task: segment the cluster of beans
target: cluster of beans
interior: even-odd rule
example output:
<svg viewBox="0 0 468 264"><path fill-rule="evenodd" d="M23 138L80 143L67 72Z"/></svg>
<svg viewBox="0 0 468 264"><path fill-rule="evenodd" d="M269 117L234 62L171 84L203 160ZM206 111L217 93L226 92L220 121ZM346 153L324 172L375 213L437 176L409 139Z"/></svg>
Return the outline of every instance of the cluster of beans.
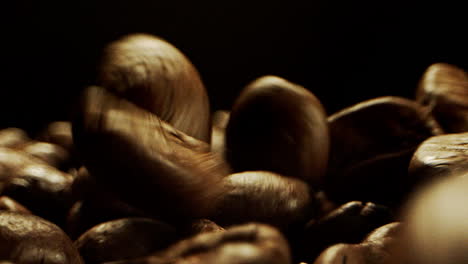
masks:
<svg viewBox="0 0 468 264"><path fill-rule="evenodd" d="M179 50L164 40L146 34L133 34L111 43L104 49L96 86L87 87L80 96L72 120L52 123L39 134L32 136L17 128L0 129L0 263L57 263L240 264L417 264L428 263L459 264L468 263L468 122L468 74L455 66L441 63L431 65L422 77L414 99L386 96L365 101L328 116L320 102L310 90L276 76L263 76L244 87L230 111L210 112L208 96L197 70Z"/></svg>

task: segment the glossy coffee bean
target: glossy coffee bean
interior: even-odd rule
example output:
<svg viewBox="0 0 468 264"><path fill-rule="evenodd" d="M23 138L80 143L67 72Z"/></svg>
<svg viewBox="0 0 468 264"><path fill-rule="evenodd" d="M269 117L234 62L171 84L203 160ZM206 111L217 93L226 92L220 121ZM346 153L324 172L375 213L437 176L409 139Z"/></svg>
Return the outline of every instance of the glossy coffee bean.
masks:
<svg viewBox="0 0 468 264"><path fill-rule="evenodd" d="M430 112L434 115L446 132L451 133L468 132L468 73L462 69L456 66L445 63L437 63L430 66L423 75L420 81L416 96L417 101L426 106Z"/></svg>
<svg viewBox="0 0 468 264"><path fill-rule="evenodd" d="M412 188L412 183L407 175L407 169L411 158L418 145L429 137L441 134L441 129L431 115L421 106L415 102L407 99L396 97L383 97L369 100L347 108L333 115L328 118L331 138L331 150L326 181L326 191L332 200L344 202L352 200L371 201L388 205L398 207Z"/></svg>
<svg viewBox="0 0 468 264"><path fill-rule="evenodd" d="M424 141L418 148L414 154L409 166L409 177L420 183L424 183L439 177L447 177L453 174L457 174L463 171L468 171L468 133L458 133L456 134L450 134L435 136Z"/></svg>
<svg viewBox="0 0 468 264"><path fill-rule="evenodd" d="M354 264L352 263L361 264L391 264L390 256L393 254L393 249L396 244L400 242L399 238L399 234L402 228L402 224L398 222L394 222L383 226L375 230L360 243L356 244L338 244L328 248L315 260L314 264L341 264L345 263Z"/></svg>
<svg viewBox="0 0 468 264"><path fill-rule="evenodd" d="M265 76L254 81L245 87L235 102L231 112L230 119L226 131L226 157L235 172L252 171L262 170L275 172L285 176L296 177L316 186L322 183L328 158L329 145L328 130L325 111L317 98L309 91L303 87L276 76Z"/></svg>
<svg viewBox="0 0 468 264"><path fill-rule="evenodd" d="M387 207L370 203L365 203L354 201L344 204L327 215L319 219L313 219L306 225L299 243L301 259L311 262L325 249L333 244L342 243L359 243L372 231L377 228L393 221L393 214Z"/></svg>
<svg viewBox="0 0 468 264"><path fill-rule="evenodd" d="M99 84L122 97L155 114L160 118L186 134L205 142L210 142L211 124L208 97L198 72L186 56L178 49L166 41L148 34L130 34L109 44L104 50L99 72Z"/></svg>
<svg viewBox="0 0 468 264"><path fill-rule="evenodd" d="M62 264L80 264L84 263L75 247L73 246L72 242L60 228L48 221L33 215L14 212L0 211L0 259L10 261L14 263L41 264L41 263Z"/></svg>
<svg viewBox="0 0 468 264"><path fill-rule="evenodd" d="M141 257L165 248L175 241L177 237L177 233L175 228L163 222L147 218L124 218L100 224L92 228L80 236L74 243L85 262L91 264Z"/></svg>
<svg viewBox="0 0 468 264"><path fill-rule="evenodd" d="M203 233L177 243L166 250L144 258L112 262L114 264L136 263L161 264L165 263L178 264L188 263L195 264L268 264L292 264L288 243L279 231L269 226L262 224L251 223L249 224L231 227L224 232L217 232Z"/></svg>
<svg viewBox="0 0 468 264"><path fill-rule="evenodd" d="M66 212L72 203L71 188L73 180L72 176L53 167L23 152L11 149L4 148L0 148L0 182L2 189L2 195L6 195L21 203L34 213L50 221L62 225Z"/></svg>
<svg viewBox="0 0 468 264"><path fill-rule="evenodd" d="M228 191L223 195L213 218L214 221L222 225L230 225L256 221L270 224L282 228L287 228L294 224L304 222L312 213L312 207L313 197L307 184L303 181L295 178L285 177L275 173L264 171L254 171L232 174L226 177L224 181Z"/></svg>

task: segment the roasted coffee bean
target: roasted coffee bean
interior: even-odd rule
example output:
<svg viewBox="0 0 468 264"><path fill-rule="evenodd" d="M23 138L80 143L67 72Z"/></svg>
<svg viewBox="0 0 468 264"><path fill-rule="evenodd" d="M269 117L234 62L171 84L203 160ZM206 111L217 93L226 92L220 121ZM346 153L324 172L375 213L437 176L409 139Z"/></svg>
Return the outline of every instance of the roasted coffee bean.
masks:
<svg viewBox="0 0 468 264"><path fill-rule="evenodd" d="M404 98L392 97L382 97L363 102L343 110L333 115L328 118L331 138L331 150L326 181L326 191L331 199L340 202L355 200L371 201L391 206L398 207L412 187L407 174L407 169L411 158L418 145L426 139L435 135L441 134L441 130L434 119L417 103Z"/></svg>
<svg viewBox="0 0 468 264"><path fill-rule="evenodd" d="M434 115L446 132L451 133L468 132L468 73L456 66L444 63L437 63L430 66L426 71L420 81L416 96L417 101L428 107L429 111Z"/></svg>
<svg viewBox="0 0 468 264"><path fill-rule="evenodd" d="M79 237L74 243L84 260L88 264L99 263L141 257L148 255L156 251L161 250L167 247L172 243L176 241L177 235L175 228L163 222L147 218L124 218L97 225Z"/></svg>
<svg viewBox="0 0 468 264"><path fill-rule="evenodd" d="M436 177L444 177L456 173L459 171L468 171L468 133L459 133L457 134L450 134L431 137L422 143L415 152L409 166L409 177L418 182L426 182Z"/></svg>
<svg viewBox="0 0 468 264"><path fill-rule="evenodd" d="M26 214L31 214L31 212L25 207L19 203L7 196L0 196L0 211L2 210L16 212Z"/></svg>
<svg viewBox="0 0 468 264"><path fill-rule="evenodd" d="M160 118L186 134L205 142L210 142L211 124L208 97L198 72L186 56L171 44L159 38L146 34L131 34L111 43L105 48L99 72L100 79L98 84L129 100L135 104L155 114Z"/></svg>
<svg viewBox="0 0 468 264"><path fill-rule="evenodd" d="M383 206L370 203L365 203L354 201L345 204L334 210L326 216L319 219L314 219L307 223L301 239L298 243L301 260L305 260L312 263L319 254L327 247L339 243L359 243L374 229L393 221L393 214L389 209Z"/></svg>
<svg viewBox="0 0 468 264"><path fill-rule="evenodd" d="M6 211L0 211L0 259L10 261L14 263L40 264L44 263L59 264L67 263L68 264L81 264L83 262L78 252L72 242L60 228L50 222L33 215Z"/></svg>
<svg viewBox="0 0 468 264"><path fill-rule="evenodd" d="M329 148L328 131L325 112L320 102L314 95L303 87L274 76L265 76L254 81L245 88L237 99L232 109L229 122L226 131L226 157L235 172L264 170L278 173L286 176L297 177L316 186L322 182L326 168Z"/></svg>
<svg viewBox="0 0 468 264"><path fill-rule="evenodd" d="M25 206L35 214L40 216L61 226L64 220L64 216L72 204L71 187L73 180L72 176L53 167L25 153L11 149L5 148L0 148L0 171L1 195L6 195L16 200Z"/></svg>
<svg viewBox="0 0 468 264"><path fill-rule="evenodd" d="M286 228L294 224L304 222L310 215L312 211L312 198L311 191L306 183L301 180L293 178L285 177L275 173L264 171L254 171L232 174L224 179L228 191L222 197L216 211L216 215L211 218L223 226L256 221L270 224L282 228Z"/></svg>
<svg viewBox="0 0 468 264"><path fill-rule="evenodd" d="M26 132L19 128L6 128L0 130L0 147L5 147L12 148L30 141L30 139L27 134Z"/></svg>
<svg viewBox="0 0 468 264"><path fill-rule="evenodd" d="M425 186L413 195L402 214L405 227L402 232L402 236L399 250L393 253L394 261L390 263L424 264L428 263L435 264L455 264L468 263L468 212L467 208L468 198L468 171L458 172L450 176L439 179L430 184Z"/></svg>
<svg viewBox="0 0 468 264"><path fill-rule="evenodd" d="M314 264L344 264L342 263L351 264L390 264L390 256L395 245L395 244L400 242L398 236L402 228L402 224L398 222L394 222L381 227L372 232L370 235L359 244L338 244L328 248L318 257Z"/></svg>
<svg viewBox="0 0 468 264"><path fill-rule="evenodd" d="M218 155L210 152L210 146L177 130L154 115L122 99L99 87L89 87L83 95L79 111L73 127L74 140L88 171L95 177L98 184L115 193L119 198L133 206L157 217L180 219L185 217L202 218L211 214L220 195L225 192L222 180L224 176L229 175L229 169L223 159Z"/></svg>
<svg viewBox="0 0 468 264"><path fill-rule="evenodd" d="M185 263L200 264L291 264L291 258L288 244L282 234L272 227L262 224L251 223L244 225L232 227L223 232L217 232L203 233L196 236L179 242L162 252L144 258L114 262L110 263L117 264L133 263L170 264L181 264Z"/></svg>

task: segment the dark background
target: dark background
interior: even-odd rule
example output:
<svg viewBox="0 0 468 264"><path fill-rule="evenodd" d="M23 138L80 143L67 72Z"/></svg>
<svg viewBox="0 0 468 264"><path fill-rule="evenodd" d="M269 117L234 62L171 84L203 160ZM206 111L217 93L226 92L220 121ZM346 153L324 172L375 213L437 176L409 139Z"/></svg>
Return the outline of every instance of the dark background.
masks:
<svg viewBox="0 0 468 264"><path fill-rule="evenodd" d="M198 68L209 92L212 110L229 109L240 89L255 78L267 74L275 74L305 86L321 100L329 114L365 99L385 95L413 96L417 82L426 68L433 62L448 62L468 70L466 31L467 25L464 9L446 1L431 5L422 1L340 1L336 0L294 1L179 1L123 0L105 1L90 0L68 1L15 0L3 8L2 24L1 85L0 127L16 126L35 131L49 121L67 118L73 101L83 87L94 83L95 66L104 45L127 33L146 32L161 36L182 50Z"/></svg>

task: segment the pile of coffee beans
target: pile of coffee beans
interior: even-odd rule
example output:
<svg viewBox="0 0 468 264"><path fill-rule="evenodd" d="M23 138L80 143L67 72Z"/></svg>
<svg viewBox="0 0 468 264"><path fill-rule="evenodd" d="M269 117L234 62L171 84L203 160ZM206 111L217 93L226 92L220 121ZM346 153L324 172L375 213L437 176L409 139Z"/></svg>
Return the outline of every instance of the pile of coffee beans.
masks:
<svg viewBox="0 0 468 264"><path fill-rule="evenodd" d="M459 264L468 263L468 115L468 74L454 65L439 63L429 66L415 90L415 99L388 96L367 100L328 116L321 102L310 90L277 76L263 76L253 81L244 88L230 110L210 112L209 98L199 73L186 56L165 40L146 34L132 34L110 43L103 51L96 85L85 88L77 100L72 120L52 122L37 135L29 135L20 128L0 129L0 263L51 263L244 264Z"/></svg>

